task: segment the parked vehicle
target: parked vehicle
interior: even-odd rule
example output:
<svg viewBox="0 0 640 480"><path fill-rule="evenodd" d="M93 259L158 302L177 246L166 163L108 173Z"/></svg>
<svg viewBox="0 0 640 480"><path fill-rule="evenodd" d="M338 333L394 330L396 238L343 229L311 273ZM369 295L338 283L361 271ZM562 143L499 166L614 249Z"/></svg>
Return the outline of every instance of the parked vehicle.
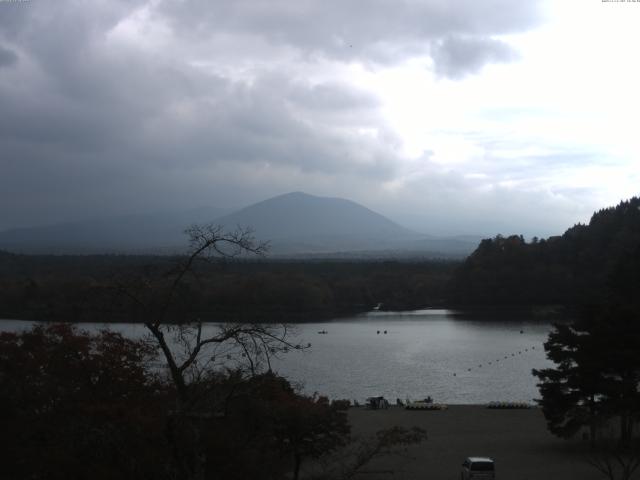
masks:
<svg viewBox="0 0 640 480"><path fill-rule="evenodd" d="M495 480L495 467L494 460L488 457L469 457L462 463L461 480Z"/></svg>

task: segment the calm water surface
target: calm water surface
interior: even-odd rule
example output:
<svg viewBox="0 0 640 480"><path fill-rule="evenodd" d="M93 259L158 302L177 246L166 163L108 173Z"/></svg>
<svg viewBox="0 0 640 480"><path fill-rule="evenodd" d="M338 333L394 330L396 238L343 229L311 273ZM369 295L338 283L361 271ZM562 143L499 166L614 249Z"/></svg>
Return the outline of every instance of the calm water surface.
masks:
<svg viewBox="0 0 640 480"><path fill-rule="evenodd" d="M410 312L374 312L331 321L295 325L295 341L313 344L309 350L291 352L273 363L273 368L291 380L300 384L306 393L318 392L333 398L346 398L362 402L366 397L382 395L390 399L421 399L429 395L439 402L458 404L482 403L492 401L530 401L539 396L531 369L552 365L544 356L543 345L551 326L515 315L506 321L443 310L421 310ZM140 325L119 324L110 327L131 336L141 336L145 331ZM21 330L30 326L31 322L3 320L0 324L1 330ZM102 324L82 324L85 329L102 328Z"/></svg>

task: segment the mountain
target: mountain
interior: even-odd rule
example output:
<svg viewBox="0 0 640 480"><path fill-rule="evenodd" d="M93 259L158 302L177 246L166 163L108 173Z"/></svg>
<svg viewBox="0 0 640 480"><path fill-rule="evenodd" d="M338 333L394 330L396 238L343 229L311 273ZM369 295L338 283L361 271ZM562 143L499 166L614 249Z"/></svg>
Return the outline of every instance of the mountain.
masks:
<svg viewBox="0 0 640 480"><path fill-rule="evenodd" d="M174 253L186 247L186 236L181 232L192 223L217 223L229 231L241 227L251 227L257 240L270 242L270 256L362 258L383 257L463 257L473 251L479 239L460 237L445 238L426 235L412 231L357 203L345 199L314 196L300 192L293 192L265 200L231 213L206 208L181 212L117 217L0 232L0 249L23 253Z"/></svg>
<svg viewBox="0 0 640 480"><path fill-rule="evenodd" d="M274 239L322 235L329 236L355 235L360 236L413 236L417 234L397 224L385 217L361 205L347 199L315 196L300 192L293 192L274 197L247 207L219 219L224 225L231 224L251 225L259 235Z"/></svg>
<svg viewBox="0 0 640 480"><path fill-rule="evenodd" d="M0 249L21 253L54 253L59 254L80 253L84 254L97 253L171 253L185 247L187 238L184 233L185 228L195 223L208 223L227 213L229 210L207 207L183 211L130 215L100 218L82 221L27 228L16 229L0 232Z"/></svg>
<svg viewBox="0 0 640 480"><path fill-rule="evenodd" d="M216 220L230 230L238 226L251 226L257 239L269 241L271 255L289 255L349 258L396 257L464 257L473 250L481 238L463 237L436 237L412 231L357 203L347 199L315 196L300 192L291 192L255 204Z"/></svg>
<svg viewBox="0 0 640 480"><path fill-rule="evenodd" d="M256 238L270 241L272 253L311 253L391 248L397 245L400 240L420 239L420 235L397 224L385 217L348 199L320 197L298 192L278 196L252 205L217 220L229 230L239 226L250 226L254 231Z"/></svg>

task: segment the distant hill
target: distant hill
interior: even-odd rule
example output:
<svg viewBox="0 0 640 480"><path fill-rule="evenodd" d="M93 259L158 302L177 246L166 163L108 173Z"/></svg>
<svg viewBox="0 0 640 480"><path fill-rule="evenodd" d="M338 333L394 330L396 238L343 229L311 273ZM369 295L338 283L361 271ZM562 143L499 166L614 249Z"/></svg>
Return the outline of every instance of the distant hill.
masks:
<svg viewBox="0 0 640 480"><path fill-rule="evenodd" d="M205 207L185 211L110 217L46 226L16 229L0 232L0 248L19 253L53 253L60 254L79 253L83 254L96 253L174 253L186 246L186 237L183 230L195 223L208 223L227 213L229 210Z"/></svg>
<svg viewBox="0 0 640 480"><path fill-rule="evenodd" d="M640 255L640 198L635 197L618 205L594 213L588 225L579 224L567 230L563 235L526 242L522 236L497 237L483 240L478 247L455 272L450 289L450 297L457 304L519 305L526 304L578 304L606 294L613 277L631 262L636 262ZM628 273L625 281L640 283Z"/></svg>
<svg viewBox="0 0 640 480"><path fill-rule="evenodd" d="M278 196L246 207L232 213L211 209L201 209L170 214L136 215L0 232L0 249L23 253L174 253L185 248L187 242L182 230L194 223L216 223L228 230L244 227L252 228L257 239L270 242L270 257L296 257L367 258L378 257L411 258L462 258L473 251L481 237L435 237L415 232L401 226L386 217L350 200L315 196L298 192Z"/></svg>

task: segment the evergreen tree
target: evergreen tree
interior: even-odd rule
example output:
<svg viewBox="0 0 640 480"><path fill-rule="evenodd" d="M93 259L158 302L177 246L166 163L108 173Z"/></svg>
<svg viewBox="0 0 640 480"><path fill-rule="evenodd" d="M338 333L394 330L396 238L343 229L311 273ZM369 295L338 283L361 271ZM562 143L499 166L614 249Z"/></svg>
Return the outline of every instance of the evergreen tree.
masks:
<svg viewBox="0 0 640 480"><path fill-rule="evenodd" d="M590 439L594 441L599 420L602 416L602 393L604 389L595 342L591 335L575 326L563 325L555 325L555 329L550 333L548 341L544 345L548 358L557 364L556 368L533 370L533 374L540 379L539 387L542 397L538 402L541 406L551 432L563 438L573 437L584 425L590 428Z"/></svg>
<svg viewBox="0 0 640 480"><path fill-rule="evenodd" d="M636 293L640 290L640 248L636 248L634 252L622 258L612 267L605 292L597 302L584 309L580 321L570 325L556 325L545 344L546 356L556 364L555 368L532 371L540 380L539 386L542 398L539 402L543 409L550 431L562 437L571 437L582 427L589 425L593 441L598 422L617 416L620 421L620 440L623 445L629 445L633 434L633 425L640 416L640 307Z"/></svg>

